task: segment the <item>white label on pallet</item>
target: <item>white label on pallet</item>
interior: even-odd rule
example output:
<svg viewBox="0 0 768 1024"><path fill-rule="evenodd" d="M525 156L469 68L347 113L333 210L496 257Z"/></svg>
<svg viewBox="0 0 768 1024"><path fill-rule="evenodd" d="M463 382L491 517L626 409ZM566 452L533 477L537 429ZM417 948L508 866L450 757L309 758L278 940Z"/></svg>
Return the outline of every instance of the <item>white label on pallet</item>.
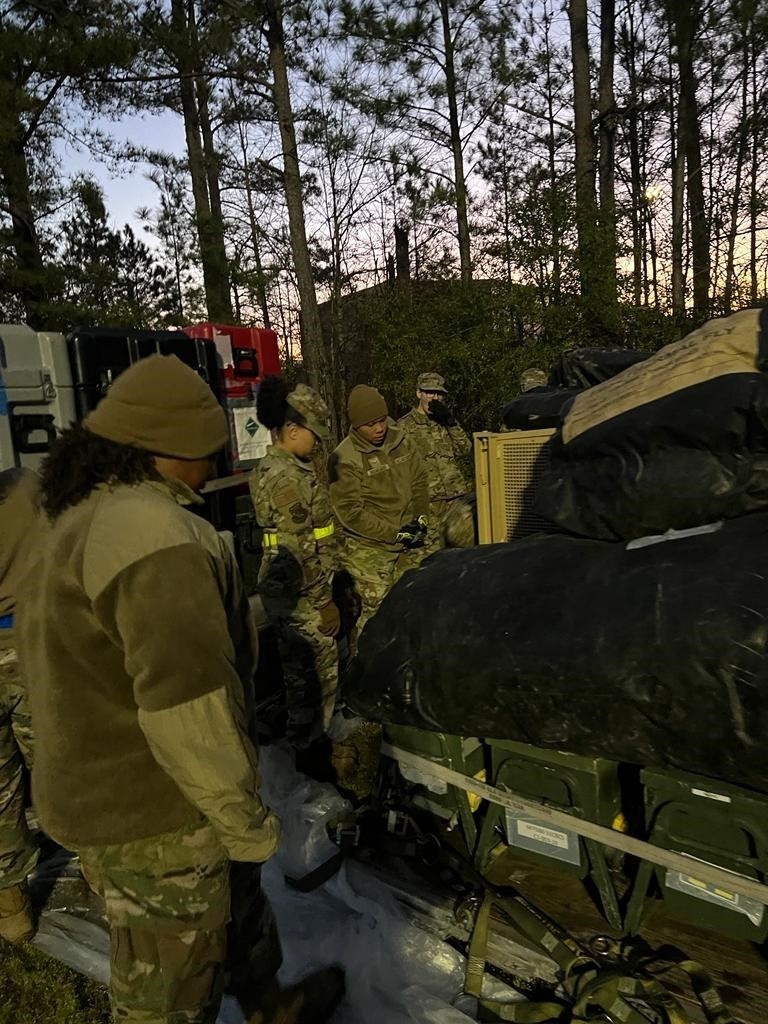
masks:
<svg viewBox="0 0 768 1024"><path fill-rule="evenodd" d="M554 828L541 820L531 817L516 814L507 808L505 812L507 834L509 846L535 853L541 856L558 860L574 865L581 864L581 855L579 839L575 833L568 830Z"/></svg>
<svg viewBox="0 0 768 1024"><path fill-rule="evenodd" d="M547 845L556 847L564 850L568 849L569 843L569 838L567 833L560 831L529 821L519 820L517 823L517 830L519 835L529 838Z"/></svg>
<svg viewBox="0 0 768 1024"><path fill-rule="evenodd" d="M713 792L695 788L691 789L692 794L712 800L725 803L732 803L731 797L724 794Z"/></svg>
<svg viewBox="0 0 768 1024"><path fill-rule="evenodd" d="M764 908L759 902L703 881L695 876L668 869L665 874L665 883L668 888L703 901L718 905L746 916L755 927L760 927L764 914Z"/></svg>

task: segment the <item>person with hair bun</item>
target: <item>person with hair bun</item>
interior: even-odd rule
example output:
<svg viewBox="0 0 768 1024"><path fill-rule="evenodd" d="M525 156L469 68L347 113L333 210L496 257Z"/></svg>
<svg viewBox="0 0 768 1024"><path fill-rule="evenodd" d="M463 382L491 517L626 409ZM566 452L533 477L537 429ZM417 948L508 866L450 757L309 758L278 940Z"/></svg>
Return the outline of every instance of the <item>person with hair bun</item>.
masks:
<svg viewBox="0 0 768 1024"><path fill-rule="evenodd" d="M327 732L334 711L338 681L338 653L335 639L341 627L340 614L332 593L333 575L338 566L334 520L328 492L316 475L310 460L317 443L329 439L329 409L316 391L302 383L289 391L282 378L270 377L261 382L257 398L258 420L272 432L272 444L250 478L250 489L258 523L263 529L263 553L258 589L271 625L275 628L284 675L288 716L287 737L298 750L307 748Z"/></svg>

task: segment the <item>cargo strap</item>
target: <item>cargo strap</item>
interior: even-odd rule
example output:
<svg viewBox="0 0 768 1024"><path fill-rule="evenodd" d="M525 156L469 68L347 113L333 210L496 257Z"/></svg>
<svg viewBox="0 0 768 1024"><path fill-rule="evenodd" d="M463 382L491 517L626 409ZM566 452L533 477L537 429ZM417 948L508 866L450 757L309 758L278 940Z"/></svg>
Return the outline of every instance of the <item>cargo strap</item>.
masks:
<svg viewBox="0 0 768 1024"><path fill-rule="evenodd" d="M326 833L339 849L325 861L300 878L284 875L285 882L292 888L304 893L309 893L320 887L339 871L347 855L360 841L360 829L354 813L344 813L326 823Z"/></svg>
<svg viewBox="0 0 768 1024"><path fill-rule="evenodd" d="M729 892L749 897L768 907L768 885L758 881L686 855L661 848L613 829L579 817L544 803L529 800L451 769L438 762L384 743L380 752L396 761L466 792L474 794L514 812L541 820L634 857L696 878L704 882L716 885Z"/></svg>
<svg viewBox="0 0 768 1024"><path fill-rule="evenodd" d="M265 548L278 548L280 541L278 531L271 529L265 529L263 532L263 544ZM322 527L317 527L312 530L315 541L323 540L335 534L335 524L332 522Z"/></svg>
<svg viewBox="0 0 768 1024"><path fill-rule="evenodd" d="M660 976L679 968L687 975L708 1024L733 1024L733 1019L704 969L693 961L680 959L653 975L648 972L660 955L636 959L635 964L620 959L602 964L582 950L579 944L520 897L503 897L488 893L479 908L469 948L465 979L465 992L478 999L480 1021L511 1021L515 1024L561 1024L599 1020L632 1024L646 1024L661 1017L667 1024L692 1024L691 1019L676 999L659 981ZM491 914L493 907L512 925L523 942L543 952L558 965L560 977L559 995L550 1000L506 1004L481 998Z"/></svg>

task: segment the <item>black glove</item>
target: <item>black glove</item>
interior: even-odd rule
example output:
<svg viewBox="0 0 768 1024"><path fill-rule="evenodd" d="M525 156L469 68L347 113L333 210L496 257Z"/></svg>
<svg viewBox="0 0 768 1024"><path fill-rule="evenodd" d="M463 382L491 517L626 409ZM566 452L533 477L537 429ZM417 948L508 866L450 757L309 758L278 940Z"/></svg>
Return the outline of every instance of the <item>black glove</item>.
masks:
<svg viewBox="0 0 768 1024"><path fill-rule="evenodd" d="M429 418L438 424L445 427L456 426L456 421L452 413L446 404L442 401L438 399L434 399L430 402L427 414Z"/></svg>
<svg viewBox="0 0 768 1024"><path fill-rule="evenodd" d="M416 520L402 526L396 536L396 541L402 544L407 550L424 546L427 530L427 525L426 518L422 515Z"/></svg>

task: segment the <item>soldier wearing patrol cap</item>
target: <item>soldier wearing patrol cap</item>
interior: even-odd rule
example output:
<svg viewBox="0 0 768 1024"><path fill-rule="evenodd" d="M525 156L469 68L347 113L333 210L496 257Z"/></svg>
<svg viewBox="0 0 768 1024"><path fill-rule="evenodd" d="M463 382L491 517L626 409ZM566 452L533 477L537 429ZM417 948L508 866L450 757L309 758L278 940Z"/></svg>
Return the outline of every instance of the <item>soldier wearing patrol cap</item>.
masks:
<svg viewBox="0 0 768 1024"><path fill-rule="evenodd" d="M296 747L306 747L328 729L334 708L338 679L338 654L335 638L340 628L340 614L332 596L332 579L338 564L333 515L327 488L317 478L310 459L317 442L328 440L330 411L318 393L301 383L290 393L281 378L272 377L262 382L257 399L258 420L272 431L273 443L251 477L250 488L257 520L263 529L263 556L259 576L259 592L270 622L276 631L286 687L289 738Z"/></svg>
<svg viewBox="0 0 768 1024"><path fill-rule="evenodd" d="M426 372L418 375L416 392L418 405L398 421L398 425L414 441L424 457L428 472L430 507L430 551L438 550L446 545L445 524L453 506L467 495L470 489L462 463L471 451L471 442L445 403L447 392L444 378L436 372Z"/></svg>
<svg viewBox="0 0 768 1024"><path fill-rule="evenodd" d="M548 382L547 375L542 369L531 367L526 369L521 373L519 383L521 393L525 393L539 388L546 387Z"/></svg>

